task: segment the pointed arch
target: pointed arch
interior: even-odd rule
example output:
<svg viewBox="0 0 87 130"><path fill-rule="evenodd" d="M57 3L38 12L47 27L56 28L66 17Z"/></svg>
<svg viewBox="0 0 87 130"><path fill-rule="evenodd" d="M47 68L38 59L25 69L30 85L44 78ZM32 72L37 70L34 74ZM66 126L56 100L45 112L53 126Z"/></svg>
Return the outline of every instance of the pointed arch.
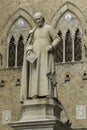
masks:
<svg viewBox="0 0 87 130"><path fill-rule="evenodd" d="M21 8L19 8L19 9L15 11L6 23L6 25L4 29L2 35L3 33L2 37L5 38L7 38L7 33L8 35L9 30L14 22L20 17L22 17L28 22L31 27L32 28L35 24L32 16L25 10ZM4 34L4 32L5 32L5 33Z"/></svg>
<svg viewBox="0 0 87 130"><path fill-rule="evenodd" d="M3 36L2 37L6 45L7 51L7 67L13 67L22 66L23 60L24 42L25 43L27 37L30 29L35 25L34 21L32 17L28 12L21 8L19 8L19 9L15 11L7 22L3 32ZM7 41L9 44L12 35L13 35L15 40L15 44L11 44L13 45L8 46ZM23 27L19 27L18 24L19 21L23 21L24 23ZM17 47L18 40L20 36L21 33L23 36L23 40L22 37L20 41L19 39L19 43L23 43L22 44L18 44L18 45ZM14 55L11 55L14 57L10 58L11 57L10 54L11 53L13 54L14 51ZM21 53L21 57L22 56L20 59L19 53ZM12 48L13 52L12 53L10 48ZM12 63L11 65L11 61L12 59ZM30 28L27 28L28 27Z"/></svg>
<svg viewBox="0 0 87 130"><path fill-rule="evenodd" d="M61 6L56 12L52 18L51 20L51 24L55 29L58 22L64 14L68 11L69 11L77 17L77 18L80 22L81 26L84 31L85 27L84 29L84 23L86 26L86 21L85 23L86 20L83 14L79 8L75 5L70 2L67 2Z"/></svg>

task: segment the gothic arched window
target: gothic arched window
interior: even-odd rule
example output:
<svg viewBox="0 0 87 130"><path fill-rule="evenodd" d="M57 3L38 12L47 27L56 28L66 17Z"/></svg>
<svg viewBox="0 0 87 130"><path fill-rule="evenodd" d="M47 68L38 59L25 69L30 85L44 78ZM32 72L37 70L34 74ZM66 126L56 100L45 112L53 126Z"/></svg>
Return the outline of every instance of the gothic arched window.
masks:
<svg viewBox="0 0 87 130"><path fill-rule="evenodd" d="M24 49L24 47L23 40L24 40L22 35L21 34L18 41L17 52L17 66L22 66L23 62Z"/></svg>
<svg viewBox="0 0 87 130"><path fill-rule="evenodd" d="M24 49L24 44L27 39L27 38L29 34L29 30L31 30L31 26L30 25L23 17L19 17L18 19L14 21L14 22L9 30L8 37L7 42L8 40L9 45L7 49L7 61L8 65L6 66L11 67L18 67L23 65L23 61ZM15 35L15 40L14 38Z"/></svg>
<svg viewBox="0 0 87 130"><path fill-rule="evenodd" d="M65 61L67 62L72 61L72 42L71 33L69 29L66 34L65 45Z"/></svg>
<svg viewBox="0 0 87 130"><path fill-rule="evenodd" d="M60 30L58 33L58 37L59 36L61 40L56 49L55 54L55 62L62 62L63 60L63 45L62 32Z"/></svg>
<svg viewBox="0 0 87 130"><path fill-rule="evenodd" d="M60 35L62 34L62 44L59 44L59 48L57 48L57 52L56 56L57 56L55 60L59 63L59 62L64 61L61 63L68 63L66 62L71 63L76 61L80 61L82 58L82 39L81 34L82 30L81 32L82 28L81 30L81 24L76 14L69 10L68 10L66 11L61 15L60 16L55 24L55 29L59 36L61 37ZM60 33L60 31L58 32L58 29L59 31L60 29L62 33ZM63 60L62 58L63 55Z"/></svg>
<svg viewBox="0 0 87 130"><path fill-rule="evenodd" d="M80 61L82 58L82 45L81 34L79 29L77 29L75 34L74 45L74 60L76 61Z"/></svg>
<svg viewBox="0 0 87 130"><path fill-rule="evenodd" d="M10 41L9 44L9 53L8 66L10 67L14 67L15 65L15 49L16 49L15 45L15 41L14 36L12 36Z"/></svg>

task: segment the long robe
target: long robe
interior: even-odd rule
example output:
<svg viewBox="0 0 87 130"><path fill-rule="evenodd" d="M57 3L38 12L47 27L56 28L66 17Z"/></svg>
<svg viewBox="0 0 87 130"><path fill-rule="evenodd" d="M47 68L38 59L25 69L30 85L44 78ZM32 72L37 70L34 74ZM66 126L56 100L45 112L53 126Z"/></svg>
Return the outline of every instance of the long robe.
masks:
<svg viewBox="0 0 87 130"><path fill-rule="evenodd" d="M41 27L36 28L33 34L33 41L32 45L33 51L36 55L38 57L36 61L33 64L28 62L26 59L26 52L27 48L31 45L26 45L25 48L24 60L22 74L21 92L21 102L23 102L23 101L33 97L36 96L42 97L47 96L49 95L53 97L57 97L57 93L55 92L53 92L50 80L48 78L48 74L53 74L55 71L54 61L53 54L47 52L47 48L49 45L53 45L55 48L55 46L59 41L59 39L53 28L49 25L45 24Z"/></svg>

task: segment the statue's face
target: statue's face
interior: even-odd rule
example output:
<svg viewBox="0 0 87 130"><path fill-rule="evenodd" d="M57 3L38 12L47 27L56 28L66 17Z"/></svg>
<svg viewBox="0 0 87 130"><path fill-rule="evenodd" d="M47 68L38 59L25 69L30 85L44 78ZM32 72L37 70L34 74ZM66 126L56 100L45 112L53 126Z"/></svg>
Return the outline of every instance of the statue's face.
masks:
<svg viewBox="0 0 87 130"><path fill-rule="evenodd" d="M37 16L36 14L34 18L37 25L37 26L42 27L44 22L43 21L43 17L41 15L37 14Z"/></svg>

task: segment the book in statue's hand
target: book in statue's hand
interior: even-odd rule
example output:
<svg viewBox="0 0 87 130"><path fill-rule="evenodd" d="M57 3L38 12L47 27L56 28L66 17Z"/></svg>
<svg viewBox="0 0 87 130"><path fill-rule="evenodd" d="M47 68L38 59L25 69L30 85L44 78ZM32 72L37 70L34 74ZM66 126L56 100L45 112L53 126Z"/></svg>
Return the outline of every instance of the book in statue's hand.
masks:
<svg viewBox="0 0 87 130"><path fill-rule="evenodd" d="M36 61L37 57L35 53L31 51L27 54L26 60L30 62L30 63L34 63Z"/></svg>

